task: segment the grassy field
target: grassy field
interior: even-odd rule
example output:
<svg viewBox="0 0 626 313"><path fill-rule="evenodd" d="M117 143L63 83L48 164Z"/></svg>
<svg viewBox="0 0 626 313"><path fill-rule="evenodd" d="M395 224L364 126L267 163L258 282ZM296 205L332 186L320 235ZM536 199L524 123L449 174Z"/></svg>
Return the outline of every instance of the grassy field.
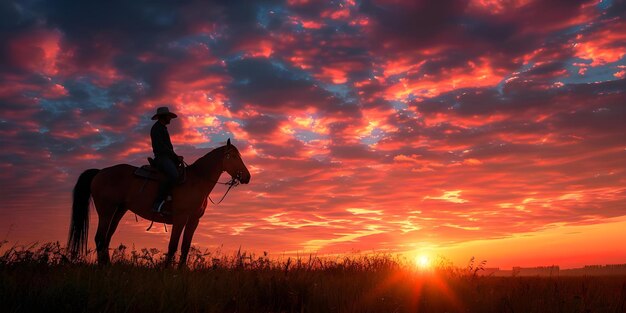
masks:
<svg viewBox="0 0 626 313"><path fill-rule="evenodd" d="M267 255L256 256L240 252L229 256L218 252L193 250L187 270L164 269L159 266L163 256L156 250L134 250L121 246L112 251L113 265L102 267L85 260L70 261L58 242L24 247L4 247L0 260L0 312L569 312L626 312L626 277L484 277L477 275L481 268L472 263L460 270L440 261L436 269L428 272L417 271L411 262L392 255L351 255L344 257L322 258L314 257L270 259Z"/></svg>

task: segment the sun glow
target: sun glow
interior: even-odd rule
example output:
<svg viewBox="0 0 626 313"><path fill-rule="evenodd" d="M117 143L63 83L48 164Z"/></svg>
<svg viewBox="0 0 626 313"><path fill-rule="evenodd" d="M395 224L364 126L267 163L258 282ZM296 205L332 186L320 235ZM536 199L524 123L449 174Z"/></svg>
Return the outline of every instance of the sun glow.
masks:
<svg viewBox="0 0 626 313"><path fill-rule="evenodd" d="M431 268L432 264L431 259L428 255L423 254L421 255L416 256L415 261L415 263L418 269L423 270L427 270Z"/></svg>

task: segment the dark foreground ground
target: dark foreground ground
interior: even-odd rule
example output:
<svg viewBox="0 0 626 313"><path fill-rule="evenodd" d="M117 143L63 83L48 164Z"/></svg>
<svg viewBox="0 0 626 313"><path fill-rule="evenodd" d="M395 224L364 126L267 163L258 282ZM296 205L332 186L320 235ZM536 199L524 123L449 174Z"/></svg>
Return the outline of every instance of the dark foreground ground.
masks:
<svg viewBox="0 0 626 313"><path fill-rule="evenodd" d="M399 259L389 256L362 256L349 258L321 259L313 256L272 262L267 256L256 257L240 253L230 258L197 251L188 270L164 269L159 266L158 252L146 250L127 252L118 249L112 266L100 267L87 262L69 262L58 246L49 244L36 248L8 250L0 259L0 312L626 312L626 276L592 277L482 277L475 274L481 270L472 264L462 270L441 266L435 272L421 273L403 264Z"/></svg>

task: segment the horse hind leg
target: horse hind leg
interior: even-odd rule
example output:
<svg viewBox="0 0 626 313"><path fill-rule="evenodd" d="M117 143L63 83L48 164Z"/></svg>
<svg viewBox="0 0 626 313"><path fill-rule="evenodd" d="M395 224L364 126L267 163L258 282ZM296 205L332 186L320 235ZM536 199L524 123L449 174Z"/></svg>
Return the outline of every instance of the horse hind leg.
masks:
<svg viewBox="0 0 626 313"><path fill-rule="evenodd" d="M107 254L108 256L108 248L110 244L112 237L116 230L119 224L119 223L125 214L127 210L121 206L118 206L110 222L107 233L106 232L105 242L104 244L106 248Z"/></svg>
<svg viewBox="0 0 626 313"><path fill-rule="evenodd" d="M113 217L109 216L105 216L99 215L98 227L95 236L95 240L96 248L98 263L100 265L105 265L110 263L110 260L108 250L108 246L105 245L106 241L106 235L108 227Z"/></svg>
<svg viewBox="0 0 626 313"><path fill-rule="evenodd" d="M99 264L104 265L110 264L109 247L111 239L121 219L124 215L126 211L122 206L114 206L114 209L111 214L99 214L98 228L95 237L97 255Z"/></svg>

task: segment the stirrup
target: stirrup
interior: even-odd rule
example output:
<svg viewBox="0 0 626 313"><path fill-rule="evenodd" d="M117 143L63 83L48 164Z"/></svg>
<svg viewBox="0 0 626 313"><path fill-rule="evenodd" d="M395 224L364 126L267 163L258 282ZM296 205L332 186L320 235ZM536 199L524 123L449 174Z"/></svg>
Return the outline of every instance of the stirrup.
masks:
<svg viewBox="0 0 626 313"><path fill-rule="evenodd" d="M154 208L153 206L153 211L157 213L161 213L164 203L165 205L165 200L163 200L159 203L158 207Z"/></svg>

